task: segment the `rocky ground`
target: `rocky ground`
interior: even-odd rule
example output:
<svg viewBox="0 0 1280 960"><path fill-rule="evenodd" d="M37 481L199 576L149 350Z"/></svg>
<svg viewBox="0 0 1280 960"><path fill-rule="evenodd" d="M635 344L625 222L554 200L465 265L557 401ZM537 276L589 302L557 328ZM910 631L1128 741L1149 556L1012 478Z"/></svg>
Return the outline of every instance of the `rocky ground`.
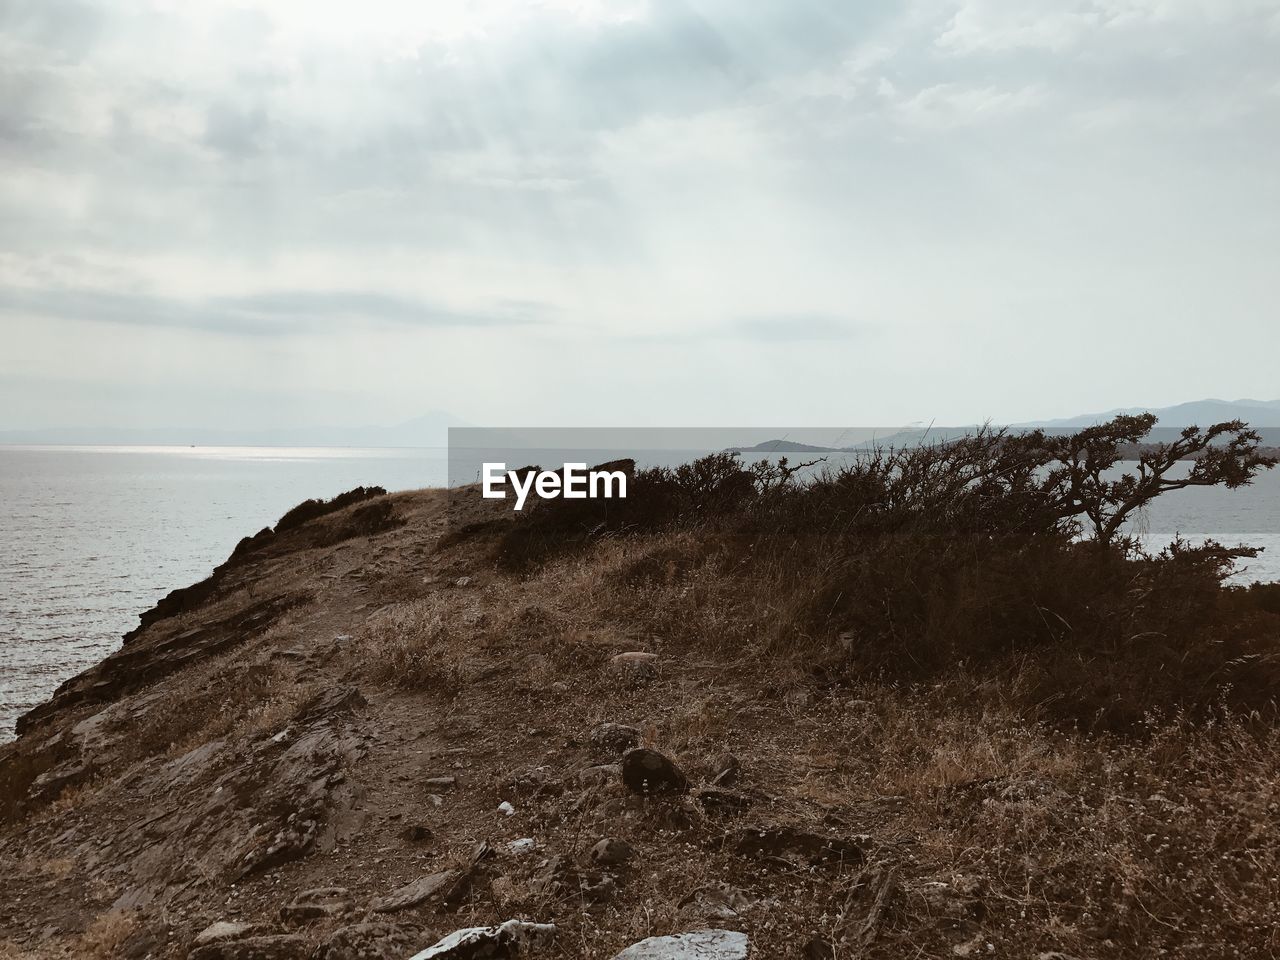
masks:
<svg viewBox="0 0 1280 960"><path fill-rule="evenodd" d="M22 737L0 749L0 958L108 957L252 960L442 957L969 957L1275 956L1277 741L1227 726L1205 735L1171 723L1136 743L1054 733L1022 721L973 680L928 690L826 685L801 661L754 652L742 641L758 624L726 594L694 541L676 535L645 544L613 542L518 577L495 569L483 536L457 537L441 491L369 497L246 542L210 580L163 602L112 658L68 684L21 723Z"/></svg>

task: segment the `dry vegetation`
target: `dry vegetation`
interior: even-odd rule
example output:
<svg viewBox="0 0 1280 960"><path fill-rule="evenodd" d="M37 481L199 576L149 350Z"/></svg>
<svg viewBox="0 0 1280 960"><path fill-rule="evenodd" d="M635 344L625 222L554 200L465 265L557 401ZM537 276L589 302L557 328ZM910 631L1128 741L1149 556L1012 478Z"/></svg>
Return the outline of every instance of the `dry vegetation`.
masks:
<svg viewBox="0 0 1280 960"><path fill-rule="evenodd" d="M1050 664L1077 651L1049 647L1044 639L921 675L919 662L885 662L858 680L856 635L833 627L827 637L800 634L793 625L820 592L806 586L835 567L811 543L787 563L745 555L742 538L680 529L605 539L484 590L452 590L385 611L361 637L371 677L412 690L431 690L474 712L488 702L475 686L497 664L512 664L540 702L520 710L521 720L585 730L601 719L642 723L649 739L693 771L710 772L726 746L742 758L751 787L770 798L767 820L867 831L877 852L869 869L828 878L761 877L706 852L704 842L725 827L713 821L682 832L701 839L690 846L652 809L631 824L614 805L571 817L563 829L575 836L622 835L655 852L645 877L644 913L583 915L579 956L604 956L618 941L688 925L679 902L703 882L728 882L767 905L770 890L786 909L755 908L741 919L759 943L788 956L816 933L840 956L1032 955L1057 949L1074 956L1272 956L1279 950L1280 848L1272 828L1280 805L1280 749L1270 705L1247 687L1249 712L1237 713L1237 691L1204 672L1180 699L1137 691L1121 672L1166 669L1161 661L1128 662L1114 653L1110 665L1093 652L1068 674L1092 699L1044 698ZM1222 590L1214 567L1181 568L1179 559L1109 558L1129 574L1121 595L1134 605L1136 589L1186 591L1184 578L1208 577L1223 617L1265 618L1264 636L1275 650L1278 620L1258 610L1250 594ZM663 671L651 687L636 690L607 677L609 655L631 648L661 653ZM893 889L869 942L861 932L878 884L893 869ZM503 887L505 898L531 918L558 911ZM1008 604L1011 595L994 586L974 606ZM1099 682L1123 692L1102 702L1094 689ZM953 629L977 630L970 618L947 617ZM1096 555L1067 553L1091 565Z"/></svg>

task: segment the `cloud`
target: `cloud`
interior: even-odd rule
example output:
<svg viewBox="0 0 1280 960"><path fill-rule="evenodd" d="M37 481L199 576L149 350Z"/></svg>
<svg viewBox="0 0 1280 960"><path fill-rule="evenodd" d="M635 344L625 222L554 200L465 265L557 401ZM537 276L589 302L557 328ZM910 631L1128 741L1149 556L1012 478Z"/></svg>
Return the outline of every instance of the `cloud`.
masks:
<svg viewBox="0 0 1280 960"><path fill-rule="evenodd" d="M32 318L74 320L148 327L189 329L254 336L277 336L341 325L368 323L387 326L486 328L546 323L546 305L505 301L484 312L460 311L409 298L359 291L271 291L245 295L190 299L96 289L28 289L8 287L0 291L0 313Z"/></svg>
<svg viewBox="0 0 1280 960"><path fill-rule="evenodd" d="M639 340L653 341L653 364L599 402L622 409L661 382L647 414L686 415L681 363L795 361L803 352L815 371L840 368L839 346L874 331L879 362L859 383L868 396L900 399L905 378L937 401L885 399L875 419L917 419L960 397L974 397L964 419L1018 415L999 406L1029 386L1061 397L1032 409L1107 407L1110 389L1128 396L1185 362L1176 345L1211 315L1241 338L1274 343L1269 317L1280 212L1269 162L1280 148L1280 21L1273 0L926 0L851 4L844 0L444 0L426 5L394 0L0 0L0 319L10 351L0 375L23 361L58 381L73 340L86 370L117 346L133 377L163 382L182 352L182 382L216 381L237 364L241 384L285 377L302 394L336 378L389 405L412 400L426 357L439 361L424 406L462 396L502 411L503 391L475 392L478 374L505 385L565 383L542 401L561 421L572 415L582 382L629 367ZM1064 324L1079 324L1147 359L1140 369L1098 372L1078 404L1088 335L1062 345ZM1200 364L1205 393L1262 392L1272 375L1259 349L1243 361ZM1022 341L1051 365L1033 376L1010 357L987 383L970 374ZM714 401L747 417L760 398L726 374ZM676 363L658 356L673 341L687 350Z"/></svg>

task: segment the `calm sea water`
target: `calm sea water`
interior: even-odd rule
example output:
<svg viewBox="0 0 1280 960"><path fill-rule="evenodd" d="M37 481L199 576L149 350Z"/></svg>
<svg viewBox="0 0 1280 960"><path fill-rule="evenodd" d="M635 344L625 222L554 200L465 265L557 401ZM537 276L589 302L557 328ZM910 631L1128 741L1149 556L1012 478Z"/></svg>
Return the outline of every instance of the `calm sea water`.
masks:
<svg viewBox="0 0 1280 960"><path fill-rule="evenodd" d="M311 497L328 497L361 484L400 490L447 484L449 472L445 449L0 447L0 736L9 739L15 716L44 699L58 684L117 648L121 634L136 625L137 617L170 590L201 580L229 554L239 539L273 523L291 506ZM1178 532L1192 539L1211 537L1269 548L1238 577L1243 580L1280 580L1280 471L1272 471L1245 491L1188 490L1165 496L1143 520L1150 544L1161 545ZM603 462L617 454L601 450L597 457L584 452L585 462Z"/></svg>

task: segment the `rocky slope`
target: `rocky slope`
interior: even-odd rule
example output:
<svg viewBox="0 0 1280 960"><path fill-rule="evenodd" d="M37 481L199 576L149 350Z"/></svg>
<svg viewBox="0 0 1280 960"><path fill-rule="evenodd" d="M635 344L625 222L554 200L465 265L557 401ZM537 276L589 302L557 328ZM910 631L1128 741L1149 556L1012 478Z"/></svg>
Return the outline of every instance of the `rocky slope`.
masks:
<svg viewBox="0 0 1280 960"><path fill-rule="evenodd" d="M644 543L611 542L518 578L494 569L483 532L461 536L440 490L384 496L373 490L245 541L208 582L166 598L115 655L71 682L23 720L20 739L0 750L0 957L150 957L237 960L516 956L607 957L1130 956L1167 944L1190 956L1217 956L1228 935L1259 957L1275 950L1276 841L1259 827L1275 816L1277 787L1275 736L1103 743L1030 726L971 688L921 691L827 685L802 662L744 655L741 637L755 627L721 591L697 539L676 535ZM1222 865L1214 877L1188 877L1182 865L1209 857Z"/></svg>

